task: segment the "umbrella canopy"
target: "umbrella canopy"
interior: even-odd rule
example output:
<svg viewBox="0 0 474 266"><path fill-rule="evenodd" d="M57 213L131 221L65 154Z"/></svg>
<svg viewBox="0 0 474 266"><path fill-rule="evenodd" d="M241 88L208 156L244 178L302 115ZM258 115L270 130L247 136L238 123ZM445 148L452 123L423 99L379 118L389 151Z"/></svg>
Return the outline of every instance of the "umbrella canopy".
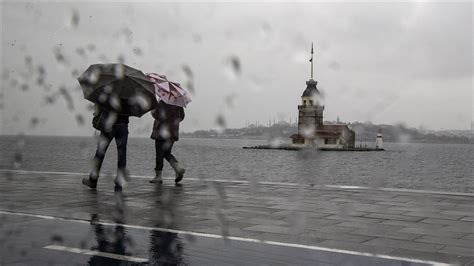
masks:
<svg viewBox="0 0 474 266"><path fill-rule="evenodd" d="M94 64L89 67L78 79L84 94L84 98L109 110L122 114L140 117L145 113L155 108L157 103L155 95L155 88L149 78L141 71L130 67L124 64Z"/></svg>
<svg viewBox="0 0 474 266"><path fill-rule="evenodd" d="M188 103L192 102L189 92L185 89L178 83L170 81L164 75L160 75L155 73L147 73L147 77L153 82L154 86L154 91L157 99L162 101L168 104L182 107L186 107Z"/></svg>

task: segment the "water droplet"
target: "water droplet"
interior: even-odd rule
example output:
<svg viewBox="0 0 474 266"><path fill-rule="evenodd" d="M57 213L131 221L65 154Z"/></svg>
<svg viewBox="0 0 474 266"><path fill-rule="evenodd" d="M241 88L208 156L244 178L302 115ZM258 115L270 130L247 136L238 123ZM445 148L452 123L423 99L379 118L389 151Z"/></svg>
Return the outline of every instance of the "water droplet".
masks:
<svg viewBox="0 0 474 266"><path fill-rule="evenodd" d="M95 45L91 43L92 44L88 44L87 46L87 49L91 52L95 51L96 47Z"/></svg>
<svg viewBox="0 0 474 266"><path fill-rule="evenodd" d="M79 126L83 126L85 122L84 119L84 118L81 114L77 114L76 117L76 121Z"/></svg>
<svg viewBox="0 0 474 266"><path fill-rule="evenodd" d="M188 79L193 79L193 73L191 69L188 65L184 65L183 64L182 69Z"/></svg>
<svg viewBox="0 0 474 266"><path fill-rule="evenodd" d="M109 98L109 104L112 108L114 110L118 112L119 112L123 109L122 108L119 97L115 94L112 94Z"/></svg>
<svg viewBox="0 0 474 266"><path fill-rule="evenodd" d="M25 64L28 66L32 65L32 57L30 56L25 56Z"/></svg>
<svg viewBox="0 0 474 266"><path fill-rule="evenodd" d="M63 237L59 235L55 234L51 237L51 241L57 243L63 243L64 241Z"/></svg>
<svg viewBox="0 0 474 266"><path fill-rule="evenodd" d="M28 255L28 254L27 250L21 250L20 253L21 257L24 257Z"/></svg>
<svg viewBox="0 0 474 266"><path fill-rule="evenodd" d="M55 58L59 63L64 64L67 62L67 61L61 50L59 48L55 48L54 50Z"/></svg>
<svg viewBox="0 0 474 266"><path fill-rule="evenodd" d="M39 87L40 86L44 85L44 78L42 77L38 77L36 81L36 83Z"/></svg>
<svg viewBox="0 0 474 266"><path fill-rule="evenodd" d="M20 87L22 91L27 91L29 88L30 87L26 84L22 84Z"/></svg>
<svg viewBox="0 0 474 266"><path fill-rule="evenodd" d="M90 84L94 84L97 83L98 80L100 76L101 72L99 68L96 68L94 69L89 73L88 80Z"/></svg>
<svg viewBox="0 0 474 266"><path fill-rule="evenodd" d="M141 48L137 47L136 46L133 50L134 54L138 56L142 56L143 55L142 52Z"/></svg>
<svg viewBox="0 0 474 266"><path fill-rule="evenodd" d="M232 94L225 97L225 102L227 106L231 107L235 107L235 100L237 96L236 94Z"/></svg>
<svg viewBox="0 0 474 266"><path fill-rule="evenodd" d="M186 87L188 91L192 94L196 93L195 92L195 90L194 83L190 80L186 82Z"/></svg>
<svg viewBox="0 0 474 266"><path fill-rule="evenodd" d="M223 70L225 75L229 80L234 81L241 75L241 64L239 58L236 56L231 56L224 62L224 66Z"/></svg>
<svg viewBox="0 0 474 266"><path fill-rule="evenodd" d="M84 48L80 47L79 47L77 48L76 49L76 53L80 56L84 58L86 57L86 53Z"/></svg>
<svg viewBox="0 0 474 266"><path fill-rule="evenodd" d="M147 110L150 108L151 104L150 99L143 95L139 94L129 99L128 103L132 106L136 106L142 110Z"/></svg>
<svg viewBox="0 0 474 266"><path fill-rule="evenodd" d="M130 43L133 41L133 32L128 28L123 28L122 31L123 35L124 35L127 42Z"/></svg>
<svg viewBox="0 0 474 266"><path fill-rule="evenodd" d="M87 106L87 110L90 111L94 111L95 107L95 105L93 104L88 104Z"/></svg>
<svg viewBox="0 0 474 266"><path fill-rule="evenodd" d="M23 157L21 151L17 151L14 155L13 162L13 167L14 169L18 169L22 166L23 162Z"/></svg>
<svg viewBox="0 0 474 266"><path fill-rule="evenodd" d="M103 90L105 92L103 93L110 94L111 94L113 90L113 86L111 85L106 85Z"/></svg>
<svg viewBox="0 0 474 266"><path fill-rule="evenodd" d="M122 79L124 76L124 66L121 64L116 64L114 67L114 74L117 79Z"/></svg>
<svg viewBox="0 0 474 266"><path fill-rule="evenodd" d="M108 58L103 54L102 54L98 56L99 61L102 62L107 62L108 60Z"/></svg>
<svg viewBox="0 0 474 266"><path fill-rule="evenodd" d="M169 132L168 126L165 125L161 127L159 131L159 136L164 139L169 139L171 135L170 130Z"/></svg>
<svg viewBox="0 0 474 266"><path fill-rule="evenodd" d="M79 23L80 18L79 16L79 12L76 10L74 10L72 11L71 24L73 27L77 27Z"/></svg>
<svg viewBox="0 0 474 266"><path fill-rule="evenodd" d="M75 69L71 71L72 78L73 77L78 77L80 73L79 72L77 69Z"/></svg>
<svg viewBox="0 0 474 266"><path fill-rule="evenodd" d="M221 114L220 114L216 117L216 121L215 122L218 127L217 131L218 131L219 134L221 134L225 131L226 127L226 121L223 115Z"/></svg>
<svg viewBox="0 0 474 266"><path fill-rule="evenodd" d="M60 95L64 98L68 106L68 108L70 111L74 110L74 103L73 98L70 94L66 87L62 86L59 89L59 91Z"/></svg>
<svg viewBox="0 0 474 266"><path fill-rule="evenodd" d="M36 127L39 123L39 118L35 117L32 117L30 121L30 125L33 127Z"/></svg>
<svg viewBox="0 0 474 266"><path fill-rule="evenodd" d="M230 58L230 63L231 61L232 68L236 75L239 76L241 73L241 64L239 58L236 56L234 56Z"/></svg>
<svg viewBox="0 0 474 266"><path fill-rule="evenodd" d="M98 98L98 102L103 104L107 102L108 97L106 93L101 93Z"/></svg>
<svg viewBox="0 0 474 266"><path fill-rule="evenodd" d="M105 121L105 125L104 126L106 131L110 132L112 130L113 126L117 120L117 114L114 112L109 112L109 113Z"/></svg>
<svg viewBox="0 0 474 266"><path fill-rule="evenodd" d="M117 59L118 62L122 64L125 63L125 57L123 55L119 55Z"/></svg>
<svg viewBox="0 0 474 266"><path fill-rule="evenodd" d="M16 79L11 79L10 84L12 87L16 87L19 83Z"/></svg>

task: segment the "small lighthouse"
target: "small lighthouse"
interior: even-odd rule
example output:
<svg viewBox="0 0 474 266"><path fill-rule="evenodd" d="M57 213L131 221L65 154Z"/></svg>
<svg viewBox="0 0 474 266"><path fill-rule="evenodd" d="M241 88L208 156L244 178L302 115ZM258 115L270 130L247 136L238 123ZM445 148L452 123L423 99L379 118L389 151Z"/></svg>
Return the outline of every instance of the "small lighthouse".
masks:
<svg viewBox="0 0 474 266"><path fill-rule="evenodd" d="M375 149L383 149L383 140L381 130L380 128L376 137Z"/></svg>

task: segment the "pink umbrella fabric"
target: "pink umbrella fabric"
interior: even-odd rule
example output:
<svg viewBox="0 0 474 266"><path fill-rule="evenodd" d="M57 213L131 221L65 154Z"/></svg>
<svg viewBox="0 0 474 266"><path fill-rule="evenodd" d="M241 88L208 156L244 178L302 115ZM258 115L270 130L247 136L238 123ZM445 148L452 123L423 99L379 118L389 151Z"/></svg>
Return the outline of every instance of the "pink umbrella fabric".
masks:
<svg viewBox="0 0 474 266"><path fill-rule="evenodd" d="M182 88L180 84L175 82L169 81L164 75L160 75L155 73L146 73L147 77L153 82L155 90L155 94L158 101L163 101L168 104L182 107L186 107L188 103L192 101L189 93L186 89Z"/></svg>

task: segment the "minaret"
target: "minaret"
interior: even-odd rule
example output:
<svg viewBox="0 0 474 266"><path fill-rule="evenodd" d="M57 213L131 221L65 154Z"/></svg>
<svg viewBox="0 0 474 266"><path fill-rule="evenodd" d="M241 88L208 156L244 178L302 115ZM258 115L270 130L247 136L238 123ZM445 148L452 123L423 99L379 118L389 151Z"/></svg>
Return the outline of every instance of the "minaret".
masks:
<svg viewBox="0 0 474 266"><path fill-rule="evenodd" d="M302 101L302 105L298 105L299 114L298 119L298 134L304 137L304 143L307 145L312 145L314 144L313 140L316 136L316 131L319 126L323 124L323 116L324 106L320 104L319 100L320 96L320 93L317 88L317 82L313 78L313 56L314 52L313 45L312 43L311 50L311 59L309 60L311 63L311 77L306 83L307 86L301 97Z"/></svg>

